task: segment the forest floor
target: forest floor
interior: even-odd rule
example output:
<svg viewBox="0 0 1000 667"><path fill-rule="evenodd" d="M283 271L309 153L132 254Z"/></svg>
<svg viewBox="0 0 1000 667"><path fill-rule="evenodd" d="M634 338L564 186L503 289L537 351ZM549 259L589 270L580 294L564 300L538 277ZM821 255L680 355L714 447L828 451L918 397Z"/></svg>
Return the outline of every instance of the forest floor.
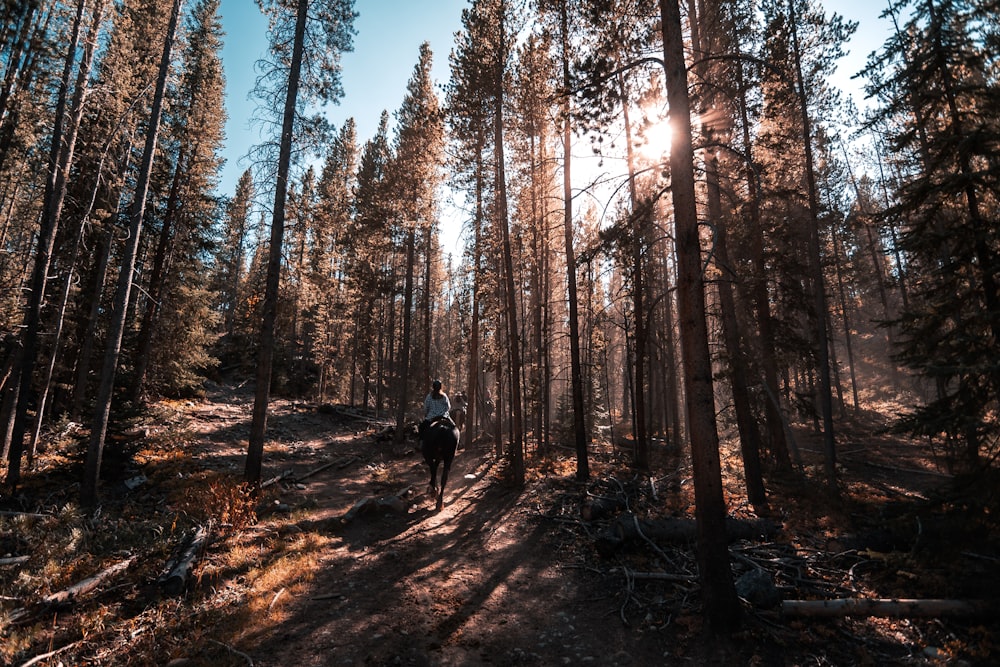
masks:
<svg viewBox="0 0 1000 667"><path fill-rule="evenodd" d="M612 500L653 523L694 516L690 464L657 444L653 478L635 475L625 454L608 448L592 454L590 483L575 482L575 460L568 449L543 466L532 456L523 488L509 484L507 468L488 442L461 447L439 512L426 492L427 471L412 441L397 446L373 437L383 426L334 407L275 399L270 414L264 478L273 481L253 500L237 486L243 471L253 396L247 388L213 387L204 399L161 402L110 443L100 510L85 515L76 505L83 435L75 424L64 424L28 474L17 498L0 498L0 665L418 665L982 665L1000 662L999 615L957 616L917 607L912 617L802 617L783 612L778 600L866 598L996 600L1000 592L1000 534L996 519L1000 501L997 479L963 482L941 470L927 445L878 433L886 417L872 413L838 425L840 500L825 491L820 441L804 426L796 431L804 467L789 479L768 478L769 514L781 532L730 544L735 576L763 571L776 589L745 594L743 628L725 642L705 635L693 549L688 541L639 539L618 549L598 551L599 538L620 522L621 510L584 522L580 506L596 499ZM173 596L162 582L165 565L199 525L211 531L184 589ZM740 499L741 464L727 444L722 467L732 516L749 520L757 517ZM129 565L66 599L45 598L123 561Z"/></svg>

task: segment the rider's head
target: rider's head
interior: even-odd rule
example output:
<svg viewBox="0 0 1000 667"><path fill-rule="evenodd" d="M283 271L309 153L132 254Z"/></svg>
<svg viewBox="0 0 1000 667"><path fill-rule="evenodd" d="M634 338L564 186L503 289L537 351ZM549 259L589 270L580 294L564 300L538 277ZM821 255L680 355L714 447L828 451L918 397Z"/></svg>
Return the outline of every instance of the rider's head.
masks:
<svg viewBox="0 0 1000 667"><path fill-rule="evenodd" d="M442 383L439 379L435 379L432 383L432 390L436 392L440 392L442 388Z"/></svg>

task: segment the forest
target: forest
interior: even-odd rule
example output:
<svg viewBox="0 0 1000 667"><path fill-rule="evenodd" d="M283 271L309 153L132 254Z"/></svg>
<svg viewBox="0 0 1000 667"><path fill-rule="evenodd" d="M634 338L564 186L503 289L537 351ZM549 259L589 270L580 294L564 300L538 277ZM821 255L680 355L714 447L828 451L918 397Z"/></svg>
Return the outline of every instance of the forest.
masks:
<svg viewBox="0 0 1000 667"><path fill-rule="evenodd" d="M1000 445L1000 8L998 0L888 0L883 14L893 29L859 74L871 105L858 111L828 80L857 26L817 0L469 0L450 53L419 49L401 107L383 111L375 136L359 138L354 119L334 127L323 112L342 97L340 55L352 49L354 0L256 0L268 19L268 56L256 64L255 118L268 140L245 149L250 163L233 192L219 192L226 113L220 0L5 0L0 10L0 472L0 536L17 535L16 516L40 511L53 484L81 522L117 500L111 488L136 466L135 424L155 417L164 402L200 400L208 387L250 387L242 461L226 482L249 505L261 494L275 437L267 419L277 401L302 402L365 417L401 446L433 379L469 400L463 442L484 444L515 489L565 463L566 477L583 489L612 451L632 474L653 479L690 465L699 593L706 628L729 635L742 621L725 524L736 505L768 517L775 488L797 479L836 503L845 492L843 448L857 442L858 423L878 423L870 437L894 436L932 449L936 466L972 484L994 478ZM442 251L445 211L459 211L464 251L457 258ZM437 86L430 75L434 59L447 59L451 78Z"/></svg>

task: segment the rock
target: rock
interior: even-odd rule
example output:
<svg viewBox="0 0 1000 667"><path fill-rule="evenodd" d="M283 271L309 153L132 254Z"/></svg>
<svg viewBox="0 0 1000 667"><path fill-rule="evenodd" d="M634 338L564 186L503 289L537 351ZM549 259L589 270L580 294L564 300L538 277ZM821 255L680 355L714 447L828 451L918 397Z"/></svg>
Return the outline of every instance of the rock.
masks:
<svg viewBox="0 0 1000 667"><path fill-rule="evenodd" d="M766 570L755 569L741 575L735 583L737 594L758 608L768 609L777 606L781 600L780 594Z"/></svg>

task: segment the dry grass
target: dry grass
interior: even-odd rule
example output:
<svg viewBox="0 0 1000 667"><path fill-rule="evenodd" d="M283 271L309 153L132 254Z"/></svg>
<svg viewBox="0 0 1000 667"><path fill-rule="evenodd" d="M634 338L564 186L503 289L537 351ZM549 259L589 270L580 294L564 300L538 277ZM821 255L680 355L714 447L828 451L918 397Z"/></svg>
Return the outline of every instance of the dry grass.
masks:
<svg viewBox="0 0 1000 667"><path fill-rule="evenodd" d="M0 565L0 664L18 664L53 647L69 647L57 657L66 665L86 662L121 665L164 664L173 657L196 655L207 664L246 664L243 657L226 645L227 637L235 646L251 627L258 633L280 622L322 565L320 557L328 539L310 532L281 537L277 526L258 522L257 508L271 501L266 494L255 498L248 487L228 472L202 470L191 454L194 437L181 420L168 416L174 427L157 429L133 447L133 461L140 464L149 481L130 491L105 483L100 508L86 513L76 503L75 464L85 436L79 429L62 429L64 435L39 456L37 473L25 477L24 497L47 499L30 511L43 515L0 516L0 550L10 556L28 554L31 559L14 567ZM176 547L197 525L213 525L212 541L198 567L198 580L183 598L166 597L155 582ZM42 605L41 600L132 556L138 556L129 570L77 601L71 609L59 610Z"/></svg>

